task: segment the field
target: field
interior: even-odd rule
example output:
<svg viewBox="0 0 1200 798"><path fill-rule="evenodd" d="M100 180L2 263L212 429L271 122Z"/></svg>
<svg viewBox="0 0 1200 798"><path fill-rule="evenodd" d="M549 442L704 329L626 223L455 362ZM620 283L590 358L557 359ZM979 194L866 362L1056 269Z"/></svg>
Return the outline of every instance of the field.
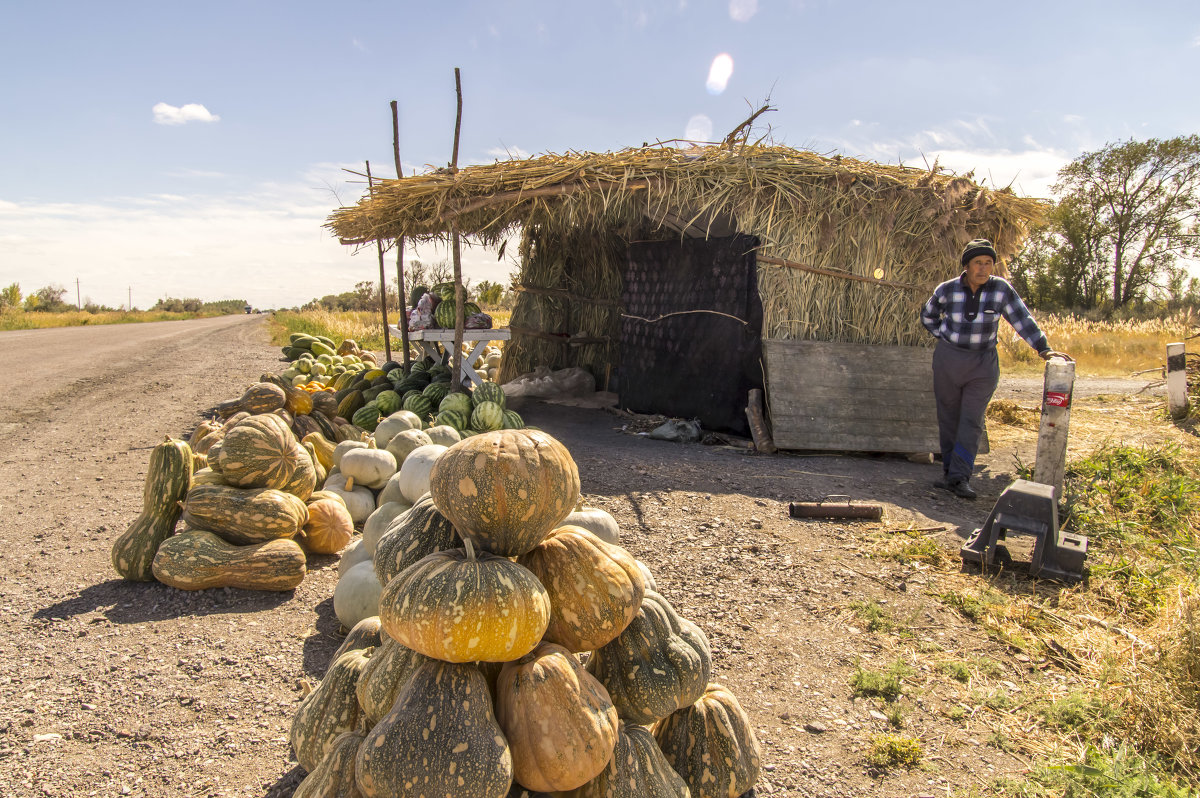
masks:
<svg viewBox="0 0 1200 798"><path fill-rule="evenodd" d="M1191 796L1200 772L1200 598L1197 594L1200 453L1193 420L1174 425L1154 391L1083 397L1073 406L1066 525L1089 538L1090 579L1079 586L1031 580L1017 566L986 574L961 567L957 547L986 517L994 498L1032 462L1038 409L998 400L989 425L993 451L982 462L979 501L966 503L930 486L936 467L897 458L786 453L764 458L732 445L676 445L628 434L639 420L603 411L529 402L520 413L567 444L578 464L586 500L618 518L623 545L649 566L664 597L708 634L716 679L736 693L764 750L758 796L1151 796ZM287 733L299 699L320 677L342 637L330 606L337 558L314 558L303 584L288 594L218 589L191 593L115 578L108 547L139 513L148 449L166 435L187 436L205 411L281 364L268 319L252 316L91 329L23 330L0 334L0 356L27 363L10 390L0 447L7 488L0 515L0 567L5 574L0 669L0 796L289 796L303 775L288 752ZM796 521L787 505L834 494L883 505L881 522Z"/></svg>
<svg viewBox="0 0 1200 798"><path fill-rule="evenodd" d="M11 330L42 329L91 325L102 325L173 321L211 317L219 314L203 314L183 312L151 311L140 311L126 312L120 311L93 313L78 311L59 313L47 313L6 310L0 313L0 331Z"/></svg>

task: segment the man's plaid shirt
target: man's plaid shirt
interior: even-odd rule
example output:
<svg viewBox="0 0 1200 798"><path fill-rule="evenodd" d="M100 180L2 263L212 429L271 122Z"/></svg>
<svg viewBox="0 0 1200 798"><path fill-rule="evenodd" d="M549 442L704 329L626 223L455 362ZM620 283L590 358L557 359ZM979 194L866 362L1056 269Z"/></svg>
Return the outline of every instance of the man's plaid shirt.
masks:
<svg viewBox="0 0 1200 798"><path fill-rule="evenodd" d="M986 350L996 345L1000 316L1004 317L1022 338L1039 353L1050 348L1046 337L1013 287L1006 280L992 276L973 297L966 284L965 274L939 285L921 311L921 321L933 336L961 348L973 350Z"/></svg>

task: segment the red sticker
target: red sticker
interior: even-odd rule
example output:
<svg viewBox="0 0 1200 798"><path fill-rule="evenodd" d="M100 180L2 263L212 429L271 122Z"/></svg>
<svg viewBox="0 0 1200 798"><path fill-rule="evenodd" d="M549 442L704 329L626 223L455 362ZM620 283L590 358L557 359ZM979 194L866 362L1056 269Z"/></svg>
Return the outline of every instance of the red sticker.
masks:
<svg viewBox="0 0 1200 798"><path fill-rule="evenodd" d="M1070 393L1046 391L1044 395L1044 404L1048 406L1065 408L1070 406Z"/></svg>

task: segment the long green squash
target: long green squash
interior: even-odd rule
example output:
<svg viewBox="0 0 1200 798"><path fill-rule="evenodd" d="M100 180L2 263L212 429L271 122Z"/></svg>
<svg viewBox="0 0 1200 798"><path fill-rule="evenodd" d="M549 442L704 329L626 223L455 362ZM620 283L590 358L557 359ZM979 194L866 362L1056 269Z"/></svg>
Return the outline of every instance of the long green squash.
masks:
<svg viewBox="0 0 1200 798"><path fill-rule="evenodd" d="M191 487L193 468L192 452L187 442L168 438L152 450L146 476L143 495L143 510L125 532L114 542L111 553L113 566L123 578L134 581L152 581L152 563L159 546L166 538L173 534L182 511L182 502Z"/></svg>

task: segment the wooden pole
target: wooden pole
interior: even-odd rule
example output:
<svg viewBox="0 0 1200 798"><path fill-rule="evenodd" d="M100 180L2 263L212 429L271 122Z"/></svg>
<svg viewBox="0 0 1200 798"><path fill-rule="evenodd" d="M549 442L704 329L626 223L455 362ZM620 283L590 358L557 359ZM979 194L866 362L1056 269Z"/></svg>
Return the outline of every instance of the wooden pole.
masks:
<svg viewBox="0 0 1200 798"><path fill-rule="evenodd" d="M465 293L462 282L460 242L456 223L451 223L450 228L452 248L453 273L455 285L455 328L452 370L454 390L463 392L462 353L465 301ZM451 171L456 174L458 170L457 166L460 136L462 111L462 97L460 69L456 66L455 73L457 108L452 154Z"/></svg>
<svg viewBox="0 0 1200 798"><path fill-rule="evenodd" d="M386 280L384 266L384 250L381 238L376 239L380 277L380 299L385 345L385 362L391 360L390 338L387 311ZM365 161L368 181L369 193L373 193L373 182L370 169L369 161Z"/></svg>
<svg viewBox="0 0 1200 798"><path fill-rule="evenodd" d="M1062 358L1054 357L1047 361L1045 368L1043 401L1033 481L1054 487L1056 500L1061 501L1065 469L1071 399L1075 374L1075 362Z"/></svg>
<svg viewBox="0 0 1200 798"><path fill-rule="evenodd" d="M410 371L410 347L407 320L407 303L404 266L404 257L405 239L403 235L396 240L397 256L397 283L400 318L398 323L401 333L403 356L402 364L406 374ZM402 178L402 166L399 147L398 109L397 102L393 100L390 104L392 116L393 136L393 150L397 179Z"/></svg>
<svg viewBox="0 0 1200 798"><path fill-rule="evenodd" d="M1185 344L1181 342L1167 344L1167 357L1166 380L1168 409L1173 419L1179 420L1185 418L1189 411L1189 404L1187 391L1186 358Z"/></svg>
<svg viewBox="0 0 1200 798"><path fill-rule="evenodd" d="M765 419L762 402L764 393L759 389L755 388L749 390L748 399L748 404L745 410L756 451L766 454L771 454L777 451Z"/></svg>

